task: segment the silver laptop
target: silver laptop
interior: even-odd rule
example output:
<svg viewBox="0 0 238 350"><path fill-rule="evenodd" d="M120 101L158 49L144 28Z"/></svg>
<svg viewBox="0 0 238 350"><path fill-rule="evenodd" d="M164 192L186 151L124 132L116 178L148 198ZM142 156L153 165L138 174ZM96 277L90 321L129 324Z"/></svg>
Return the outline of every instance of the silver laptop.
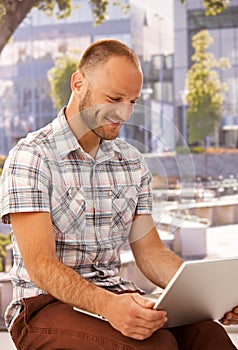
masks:
<svg viewBox="0 0 238 350"><path fill-rule="evenodd" d="M209 319L218 320L223 317L224 313L233 309L238 303L238 258L234 258L213 260L188 261L183 263L162 293L155 299L154 309L162 309L167 310L168 320L164 327L170 327L183 325Z"/></svg>
<svg viewBox="0 0 238 350"><path fill-rule="evenodd" d="M238 303L238 258L234 258L211 260L187 261L183 263L162 293L157 293L143 296L150 299L155 302L154 309L162 309L167 310L168 320L164 327L171 327L189 324L205 320L217 320L223 317L224 313L233 309ZM92 316L105 320L102 316L89 313L74 307L75 310L86 313Z"/></svg>

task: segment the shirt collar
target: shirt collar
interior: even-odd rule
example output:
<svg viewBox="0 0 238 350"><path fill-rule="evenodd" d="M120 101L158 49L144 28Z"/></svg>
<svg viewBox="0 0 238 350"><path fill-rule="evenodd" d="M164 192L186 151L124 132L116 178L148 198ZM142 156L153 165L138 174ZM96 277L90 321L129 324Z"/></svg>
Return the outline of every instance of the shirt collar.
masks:
<svg viewBox="0 0 238 350"><path fill-rule="evenodd" d="M70 152L78 150L84 152L68 123L65 116L65 106L59 113L56 119L52 122L53 134L55 138L57 148L62 158L65 158ZM96 159L102 161L106 157L107 159L113 155L114 155L114 152L121 153L121 149L119 148L114 140L102 140L102 141L99 147L98 154Z"/></svg>
<svg viewBox="0 0 238 350"><path fill-rule="evenodd" d="M75 151L76 150L81 149L81 147L69 126L66 119L65 114L65 108L63 108L59 113L56 119L52 122L53 134L55 138L56 146L62 158L65 158L71 151Z"/></svg>

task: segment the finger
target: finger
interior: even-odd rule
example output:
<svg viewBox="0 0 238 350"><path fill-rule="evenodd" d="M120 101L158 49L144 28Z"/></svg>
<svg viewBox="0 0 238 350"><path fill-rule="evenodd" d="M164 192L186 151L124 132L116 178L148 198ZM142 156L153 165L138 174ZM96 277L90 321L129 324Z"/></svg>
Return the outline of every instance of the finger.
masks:
<svg viewBox="0 0 238 350"><path fill-rule="evenodd" d="M144 340L150 337L153 333L154 332L137 332L139 331L136 332L131 334L130 337L137 340Z"/></svg>
<svg viewBox="0 0 238 350"><path fill-rule="evenodd" d="M145 339L149 337L156 331L164 326L164 322L159 322L161 323L153 326L155 327L145 327L137 326L133 329L130 330L130 334L125 334L123 335L129 336L135 339L141 340Z"/></svg>
<svg viewBox="0 0 238 350"><path fill-rule="evenodd" d="M238 314L237 314L233 312L229 312L225 314L225 318L230 321L233 320L234 321L238 321Z"/></svg>
<svg viewBox="0 0 238 350"><path fill-rule="evenodd" d="M228 320L224 318L224 319L219 320L219 322L226 326L235 325L237 325L238 324L238 320Z"/></svg>
<svg viewBox="0 0 238 350"><path fill-rule="evenodd" d="M142 319L136 318L135 322L131 330L137 333L139 329L144 329L145 332L149 332L151 334L153 333L164 326L168 319L166 316L165 317L157 319L154 321L146 321Z"/></svg>
<svg viewBox="0 0 238 350"><path fill-rule="evenodd" d="M235 314L231 312L229 312L225 314L224 317L219 320L222 324L227 325L238 324L238 314Z"/></svg>
<svg viewBox="0 0 238 350"><path fill-rule="evenodd" d="M136 303L145 308L151 309L153 307L154 303L155 302L143 297L139 294L138 293L134 293L133 292L132 297Z"/></svg>
<svg viewBox="0 0 238 350"><path fill-rule="evenodd" d="M138 305L142 306L145 310L141 309L138 309L138 312L137 317L147 321L148 322L153 322L161 319L163 323L166 316L167 318L167 312L164 310L153 310L152 308L154 304L154 301L152 301L142 297L142 296L137 293L133 293L132 296L134 300Z"/></svg>
<svg viewBox="0 0 238 350"><path fill-rule="evenodd" d="M167 320L167 315L166 311L162 310L153 310L143 309L143 308L137 313L136 317L140 322L144 322L141 324L148 324L149 326L158 323L165 323Z"/></svg>

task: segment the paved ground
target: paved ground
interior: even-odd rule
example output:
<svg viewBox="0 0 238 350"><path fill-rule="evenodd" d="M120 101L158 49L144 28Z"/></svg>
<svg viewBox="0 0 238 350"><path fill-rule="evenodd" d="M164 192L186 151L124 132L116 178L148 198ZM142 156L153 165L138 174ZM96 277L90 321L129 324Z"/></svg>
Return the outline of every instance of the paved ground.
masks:
<svg viewBox="0 0 238 350"><path fill-rule="evenodd" d="M210 228L207 231L207 246L208 258L219 257L225 257L238 256L238 225L228 225L226 226ZM0 332L0 338L1 350L11 350L15 349L11 341L7 332ZM231 338L238 348L238 327L229 327L229 334Z"/></svg>
<svg viewBox="0 0 238 350"><path fill-rule="evenodd" d="M208 257L214 256L215 257L228 257L237 256L238 258L238 225L225 225L227 226L214 227L208 228L207 233L207 243Z"/></svg>
<svg viewBox="0 0 238 350"><path fill-rule="evenodd" d="M238 256L238 225L225 225L227 226L214 227L207 229L207 240L208 258L213 257L229 257ZM225 329L227 329L232 340L238 348L238 326L232 326Z"/></svg>

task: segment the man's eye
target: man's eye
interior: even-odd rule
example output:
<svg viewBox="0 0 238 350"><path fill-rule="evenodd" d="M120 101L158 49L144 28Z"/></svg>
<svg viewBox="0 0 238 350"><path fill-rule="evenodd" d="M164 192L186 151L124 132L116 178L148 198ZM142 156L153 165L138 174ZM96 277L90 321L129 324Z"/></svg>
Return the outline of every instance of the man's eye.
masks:
<svg viewBox="0 0 238 350"><path fill-rule="evenodd" d="M121 100L121 98L117 98L109 97L110 100L114 102L120 102Z"/></svg>

